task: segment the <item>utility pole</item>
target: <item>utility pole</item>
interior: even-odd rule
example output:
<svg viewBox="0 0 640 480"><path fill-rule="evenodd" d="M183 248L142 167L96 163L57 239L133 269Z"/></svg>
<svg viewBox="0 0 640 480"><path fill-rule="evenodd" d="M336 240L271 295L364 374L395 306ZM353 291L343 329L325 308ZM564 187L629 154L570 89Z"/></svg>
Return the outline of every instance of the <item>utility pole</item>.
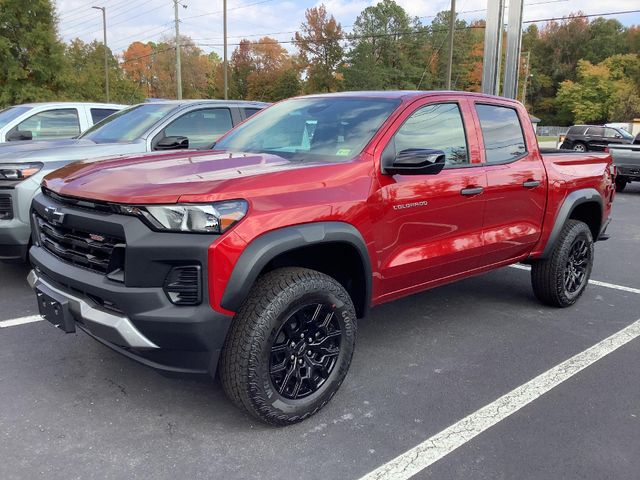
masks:
<svg viewBox="0 0 640 480"><path fill-rule="evenodd" d="M103 34L104 56L105 78L105 86L106 102L108 103L110 99L109 94L109 86L108 63L107 38L106 19L106 7L93 6L92 9L102 10L103 26Z"/></svg>
<svg viewBox="0 0 640 480"><path fill-rule="evenodd" d="M454 42L455 24L456 17L455 8L455 0L451 0L450 18L449 35L449 55L447 67L446 89L450 90L451 88L452 71L453 55Z"/></svg>
<svg viewBox="0 0 640 480"><path fill-rule="evenodd" d="M223 0L223 35L224 39L223 54L223 68L224 90L224 99L227 100L228 98L228 70L227 47L227 0Z"/></svg>
<svg viewBox="0 0 640 480"><path fill-rule="evenodd" d="M527 86L529 81L530 63L530 51L524 52L525 56L526 54L525 75L523 87L522 102L526 107L526 100Z"/></svg>
<svg viewBox="0 0 640 480"><path fill-rule="evenodd" d="M181 47L180 42L179 23L179 19L178 8L179 2L178 0L174 0L175 29L176 58L176 71L177 93L177 99L180 100L182 99L182 90L181 67Z"/></svg>

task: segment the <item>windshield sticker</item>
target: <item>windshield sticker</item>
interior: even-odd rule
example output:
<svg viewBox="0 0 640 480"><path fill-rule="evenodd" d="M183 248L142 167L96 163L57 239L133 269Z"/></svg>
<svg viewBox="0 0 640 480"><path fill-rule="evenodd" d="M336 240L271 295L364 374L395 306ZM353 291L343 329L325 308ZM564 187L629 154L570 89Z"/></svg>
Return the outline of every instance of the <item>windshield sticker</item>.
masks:
<svg viewBox="0 0 640 480"><path fill-rule="evenodd" d="M341 148L336 152L336 156L347 156L350 154L351 150L352 149L345 148Z"/></svg>

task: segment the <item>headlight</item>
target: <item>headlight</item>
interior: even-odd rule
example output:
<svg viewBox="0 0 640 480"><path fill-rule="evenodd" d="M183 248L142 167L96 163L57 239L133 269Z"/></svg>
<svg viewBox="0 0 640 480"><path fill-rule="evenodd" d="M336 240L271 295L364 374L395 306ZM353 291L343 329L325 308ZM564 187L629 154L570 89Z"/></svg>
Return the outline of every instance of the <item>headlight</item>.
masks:
<svg viewBox="0 0 640 480"><path fill-rule="evenodd" d="M205 204L188 204L137 206L126 206L120 207L121 213L138 216L144 219L153 229L172 232L210 233L223 233L245 216L248 206L247 202L243 200L234 200Z"/></svg>
<svg viewBox="0 0 640 480"><path fill-rule="evenodd" d="M0 182L3 181L18 182L27 179L41 170L44 164L40 163L23 163L21 164L0 164Z"/></svg>

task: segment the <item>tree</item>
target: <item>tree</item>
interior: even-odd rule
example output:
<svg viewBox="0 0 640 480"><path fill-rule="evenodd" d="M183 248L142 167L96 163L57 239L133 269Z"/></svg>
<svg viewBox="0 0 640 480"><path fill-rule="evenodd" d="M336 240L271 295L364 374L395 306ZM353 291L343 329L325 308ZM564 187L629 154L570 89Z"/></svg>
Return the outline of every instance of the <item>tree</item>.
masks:
<svg viewBox="0 0 640 480"><path fill-rule="evenodd" d="M181 60L182 92L183 98L205 98L208 94L210 81L214 71L214 67L209 57L199 48L195 44L189 36L181 36ZM153 96L164 98L175 98L177 89L177 83L175 67L176 61L176 47L174 38L165 39L158 43L154 50L152 66L152 87Z"/></svg>
<svg viewBox="0 0 640 480"><path fill-rule="evenodd" d="M268 37L264 37L256 41L242 40L232 54L230 64L231 80L229 84L229 97L250 100L275 101L297 95L301 89L299 72L297 68L297 63L275 39ZM216 81L217 89L221 88L221 72L216 74ZM222 67L218 67L218 72L220 72Z"/></svg>
<svg viewBox="0 0 640 480"><path fill-rule="evenodd" d="M66 68L63 75L66 87L68 91L67 98L79 101L104 101L105 97L104 72L104 45L100 42L94 41L88 44L79 39L73 39L64 51ZM137 84L127 77L108 48L107 52L110 93L110 100L119 103L134 103L142 100L145 96Z"/></svg>
<svg viewBox="0 0 640 480"><path fill-rule="evenodd" d="M640 69L640 58L636 55L617 55L595 65L586 60L580 60L578 64L576 81L567 80L561 83L556 102L559 108L572 113L575 123L603 123L609 121L626 121L640 113L640 91L637 84L637 74Z"/></svg>
<svg viewBox="0 0 640 480"><path fill-rule="evenodd" d="M31 0L27 2L16 0L0 0L0 106L35 101L51 100L64 97L64 86L61 74L64 69L63 45L58 36L54 14L54 8L51 0Z"/></svg>
<svg viewBox="0 0 640 480"><path fill-rule="evenodd" d="M142 43L135 40L123 53L123 60L121 66L126 75L144 91L147 97L152 96L153 72L153 56L154 48L151 43Z"/></svg>
<svg viewBox="0 0 640 480"><path fill-rule="evenodd" d="M343 58L344 50L341 44L343 33L341 26L332 15L328 15L325 5L321 3L320 7L313 7L305 10L305 20L300 27L300 32L296 32L294 39L298 48L300 59L303 63L307 76L307 90L311 92L322 91L330 92L338 89L339 81L336 75L336 71Z"/></svg>
<svg viewBox="0 0 640 480"><path fill-rule="evenodd" d="M422 58L419 47L426 34L417 18L410 18L404 9L392 0L383 0L374 6L367 7L356 19L350 39L352 47L343 70L345 86L348 90L355 89L391 89L415 88L419 82L422 70L416 63Z"/></svg>

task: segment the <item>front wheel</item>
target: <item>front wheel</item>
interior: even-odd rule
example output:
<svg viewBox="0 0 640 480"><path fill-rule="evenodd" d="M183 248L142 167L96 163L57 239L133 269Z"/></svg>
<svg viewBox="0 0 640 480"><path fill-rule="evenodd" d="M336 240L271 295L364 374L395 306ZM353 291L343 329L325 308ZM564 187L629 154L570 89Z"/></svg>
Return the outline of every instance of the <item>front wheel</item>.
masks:
<svg viewBox="0 0 640 480"><path fill-rule="evenodd" d="M573 147L573 150L577 152L586 152L587 150L587 148L585 144L580 142L576 142Z"/></svg>
<svg viewBox="0 0 640 480"><path fill-rule="evenodd" d="M264 422L275 425L286 425L304 420L324 407L338 390L347 373L355 346L356 328L356 312L350 297L341 284L331 277L316 271L302 268L282 268L270 272L259 278L246 301L235 316L221 355L220 374L224 390L235 404Z"/></svg>
<svg viewBox="0 0 640 480"><path fill-rule="evenodd" d="M616 192L621 192L626 188L627 184L628 183L626 179L621 177L617 177L615 181Z"/></svg>
<svg viewBox="0 0 640 480"><path fill-rule="evenodd" d="M549 258L533 262L531 273L532 287L537 298L542 302L549 305L559 307L567 307L575 303L585 290L592 271L594 254L594 245L591 231L585 223L575 220L569 220L564 226Z"/></svg>

